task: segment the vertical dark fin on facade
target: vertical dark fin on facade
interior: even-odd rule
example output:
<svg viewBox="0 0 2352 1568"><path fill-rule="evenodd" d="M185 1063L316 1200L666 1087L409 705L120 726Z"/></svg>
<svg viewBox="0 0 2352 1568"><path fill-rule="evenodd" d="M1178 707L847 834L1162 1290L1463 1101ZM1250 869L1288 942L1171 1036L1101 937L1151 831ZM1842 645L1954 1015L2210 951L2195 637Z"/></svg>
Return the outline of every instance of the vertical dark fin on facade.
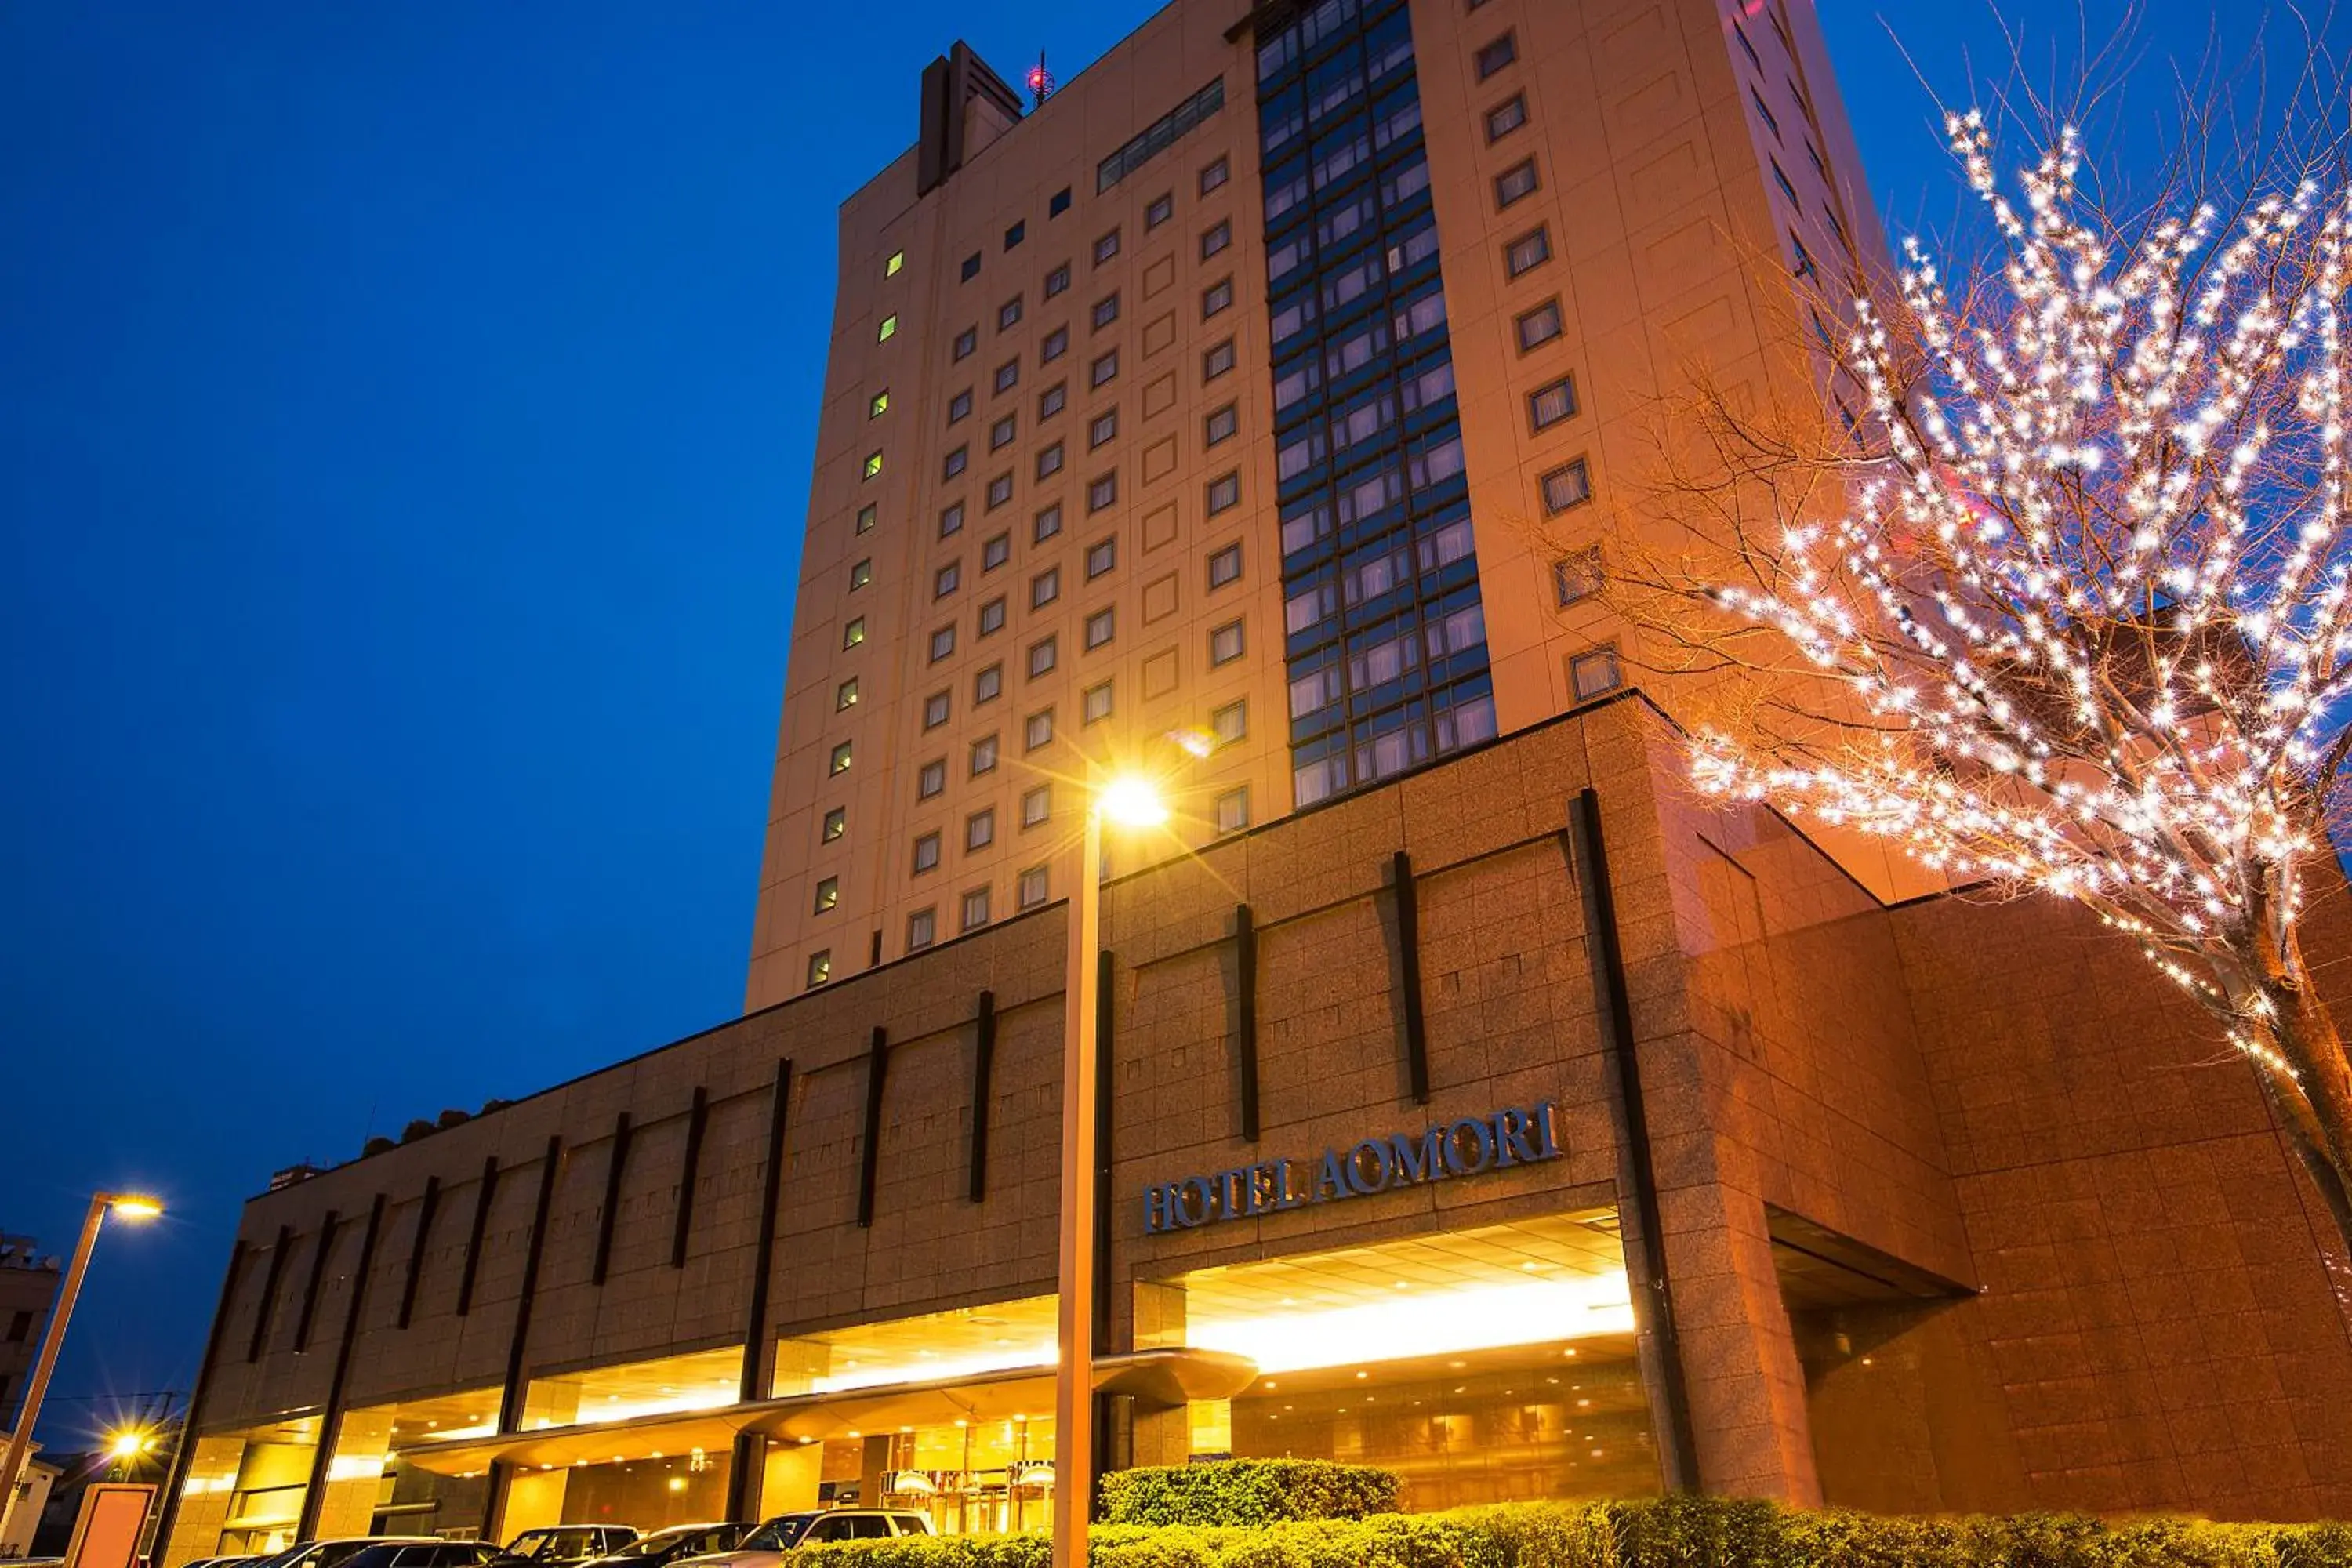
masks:
<svg viewBox="0 0 2352 1568"><path fill-rule="evenodd" d="M1402 971L1401 997L1410 1095L1415 1104L1427 1105L1431 1095L1430 1074L1424 1012L1416 889L1410 857L1400 849L1393 854L1392 875Z"/></svg>
<svg viewBox="0 0 2352 1568"><path fill-rule="evenodd" d="M992 1087L992 1068L996 1032L996 1016L992 991L984 990L980 994L975 1028L968 1195L971 1202L981 1203L985 1195L989 1124Z"/></svg>
<svg viewBox="0 0 2352 1568"><path fill-rule="evenodd" d="M293 1349L299 1354L307 1352L315 1317L318 1297L323 1284L326 1269L341 1220L339 1213L330 1210L322 1219L296 1324Z"/></svg>
<svg viewBox="0 0 2352 1568"><path fill-rule="evenodd" d="M246 1358L247 1363L257 1363L265 1347L278 1293L282 1281L284 1262L292 1239L291 1226L281 1225L278 1230L264 1279Z"/></svg>
<svg viewBox="0 0 2352 1568"><path fill-rule="evenodd" d="M562 1162L562 1140L559 1134L551 1134L545 1146L532 1223L528 1240L509 1346L499 1416L499 1431L511 1432L520 1429L525 1409L528 1339L553 1193Z"/></svg>
<svg viewBox="0 0 2352 1568"><path fill-rule="evenodd" d="M694 1091L683 1155L670 1263L674 1268L683 1268L687 1258L701 1152L707 1129L709 1108L708 1088L698 1086Z"/></svg>
<svg viewBox="0 0 2352 1568"><path fill-rule="evenodd" d="M882 1122L882 1102L887 1076L888 1046L887 1031L878 1026L873 1029L869 1055L856 1217L860 1227L870 1227L873 1220L878 1172L878 1144Z"/></svg>
<svg viewBox="0 0 2352 1568"><path fill-rule="evenodd" d="M793 1086L793 1060L785 1057L777 1061L772 1089L758 1233L755 1240L752 1272L746 1310L744 1346L739 1370L739 1401L749 1403L763 1394L761 1373L768 1335L769 1303ZM739 1436L728 1484L728 1518L747 1518L756 1463L765 1446Z"/></svg>
<svg viewBox="0 0 2352 1568"><path fill-rule="evenodd" d="M383 1192L374 1194L363 1231L320 1424L320 1433L299 1521L296 1540L312 1539L316 1535L345 1406L350 1367L387 1199Z"/></svg>
<svg viewBox="0 0 2352 1568"><path fill-rule="evenodd" d="M396 1327L404 1331L410 1326L423 1267L427 1255L431 1228L437 1211L441 1185L437 1176L428 1176L420 1202L416 1228L412 1243L396 1317Z"/></svg>
<svg viewBox="0 0 2352 1568"><path fill-rule="evenodd" d="M462 1317L469 1315L489 1215L499 1176L499 1165L496 1154L485 1159L461 1271L455 1310L457 1315Z"/></svg>
<svg viewBox="0 0 2352 1568"><path fill-rule="evenodd" d="M1241 1135L1245 1141L1257 1142L1261 1129L1259 1098L1256 993L1257 985L1257 943L1252 907L1244 903L1236 906L1234 920L1235 963L1237 1003L1236 1037Z"/></svg>
<svg viewBox="0 0 2352 1568"><path fill-rule="evenodd" d="M617 1114L609 1153L604 1194L592 1268L592 1284L602 1286L607 1278L625 1171L631 1144L632 1124L630 1113L625 1110Z"/></svg>

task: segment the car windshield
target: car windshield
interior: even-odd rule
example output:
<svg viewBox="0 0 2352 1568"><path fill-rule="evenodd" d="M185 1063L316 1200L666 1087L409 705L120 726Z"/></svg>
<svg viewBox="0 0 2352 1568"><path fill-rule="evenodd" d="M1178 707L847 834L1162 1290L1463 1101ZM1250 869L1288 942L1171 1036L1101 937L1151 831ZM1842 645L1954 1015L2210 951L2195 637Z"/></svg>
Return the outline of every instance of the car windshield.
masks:
<svg viewBox="0 0 2352 1568"><path fill-rule="evenodd" d="M516 1540L509 1548L509 1554L537 1561L585 1556L596 1550L596 1541L585 1530L557 1530L527 1532ZM332 1568L332 1564L314 1564L309 1568Z"/></svg>
<svg viewBox="0 0 2352 1568"><path fill-rule="evenodd" d="M707 1526L683 1526L659 1531L642 1537L614 1551L610 1555L620 1558L650 1557L657 1556L692 1537L707 1530Z"/></svg>
<svg viewBox="0 0 2352 1568"><path fill-rule="evenodd" d="M778 1552L791 1549L818 1516L811 1511L777 1517L766 1522L741 1542L737 1550Z"/></svg>

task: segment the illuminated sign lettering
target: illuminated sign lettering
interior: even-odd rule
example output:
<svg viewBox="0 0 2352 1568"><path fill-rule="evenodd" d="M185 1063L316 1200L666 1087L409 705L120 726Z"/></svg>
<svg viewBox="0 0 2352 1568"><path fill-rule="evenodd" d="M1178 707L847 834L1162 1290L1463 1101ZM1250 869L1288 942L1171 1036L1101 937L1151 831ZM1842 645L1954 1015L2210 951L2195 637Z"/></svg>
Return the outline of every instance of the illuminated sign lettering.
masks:
<svg viewBox="0 0 2352 1568"><path fill-rule="evenodd" d="M1482 1118L1466 1118L1328 1150L1313 1162L1281 1159L1152 1184L1145 1192L1147 1233L1166 1233L1229 1219L1248 1217L1561 1158L1555 1105L1548 1103L1500 1110Z"/></svg>

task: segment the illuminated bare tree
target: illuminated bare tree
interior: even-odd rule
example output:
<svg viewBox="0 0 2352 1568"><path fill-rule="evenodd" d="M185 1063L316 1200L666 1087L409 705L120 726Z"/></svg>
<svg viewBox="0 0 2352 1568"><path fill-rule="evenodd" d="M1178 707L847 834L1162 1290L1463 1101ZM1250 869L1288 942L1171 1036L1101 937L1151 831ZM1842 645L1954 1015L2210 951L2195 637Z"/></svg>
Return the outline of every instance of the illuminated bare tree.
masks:
<svg viewBox="0 0 2352 1568"><path fill-rule="evenodd" d="M1879 836L1957 881L2055 894L2091 909L2207 1009L2252 1067L2352 1248L2352 1069L2314 970L2352 956L2308 950L2305 918L2316 899L2342 891L2329 834L2347 803L2352 711L2352 356L2345 321L2352 272L2352 191L2334 153L2229 208L2185 201L2123 222L2085 195L2081 137L2063 129L2012 181L2000 177L1986 122L1973 112L1948 120L1949 144L1997 238L1990 262L1951 282L1915 241L1883 288L1857 287L1826 330L1843 416L1809 454L1748 409L1714 398L1697 419L1712 477L1678 493L1727 554L1688 558L1640 619L1708 661L1786 668L1806 680L1727 684L1777 694L1707 716L1692 740L1693 774L1704 790Z"/></svg>

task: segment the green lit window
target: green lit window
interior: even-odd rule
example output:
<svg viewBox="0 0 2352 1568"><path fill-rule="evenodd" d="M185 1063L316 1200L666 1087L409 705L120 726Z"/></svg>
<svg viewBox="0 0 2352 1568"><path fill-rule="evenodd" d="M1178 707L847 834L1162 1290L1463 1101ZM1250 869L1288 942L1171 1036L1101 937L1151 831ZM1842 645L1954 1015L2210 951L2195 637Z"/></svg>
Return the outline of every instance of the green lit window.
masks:
<svg viewBox="0 0 2352 1568"><path fill-rule="evenodd" d="M852 743L845 741L836 744L830 752L829 773L836 775L848 770L852 761Z"/></svg>
<svg viewBox="0 0 2352 1568"><path fill-rule="evenodd" d="M898 329L898 317L894 313L884 318L880 323L877 331L877 342L887 342L894 336Z"/></svg>
<svg viewBox="0 0 2352 1568"><path fill-rule="evenodd" d="M877 476L881 473L883 466L883 456L882 451L877 450L867 455L864 462L863 468L864 478L869 479Z"/></svg>
<svg viewBox="0 0 2352 1568"><path fill-rule="evenodd" d="M905 254L903 250L898 250L890 254L885 264L885 278L896 276L903 268L905 261Z"/></svg>
<svg viewBox="0 0 2352 1568"><path fill-rule="evenodd" d="M843 646L845 649L855 647L866 639L866 625L864 617L855 617L845 626Z"/></svg>
<svg viewBox="0 0 2352 1568"><path fill-rule="evenodd" d="M875 393L869 403L869 418L877 417L887 411L889 405L889 394L887 388Z"/></svg>

